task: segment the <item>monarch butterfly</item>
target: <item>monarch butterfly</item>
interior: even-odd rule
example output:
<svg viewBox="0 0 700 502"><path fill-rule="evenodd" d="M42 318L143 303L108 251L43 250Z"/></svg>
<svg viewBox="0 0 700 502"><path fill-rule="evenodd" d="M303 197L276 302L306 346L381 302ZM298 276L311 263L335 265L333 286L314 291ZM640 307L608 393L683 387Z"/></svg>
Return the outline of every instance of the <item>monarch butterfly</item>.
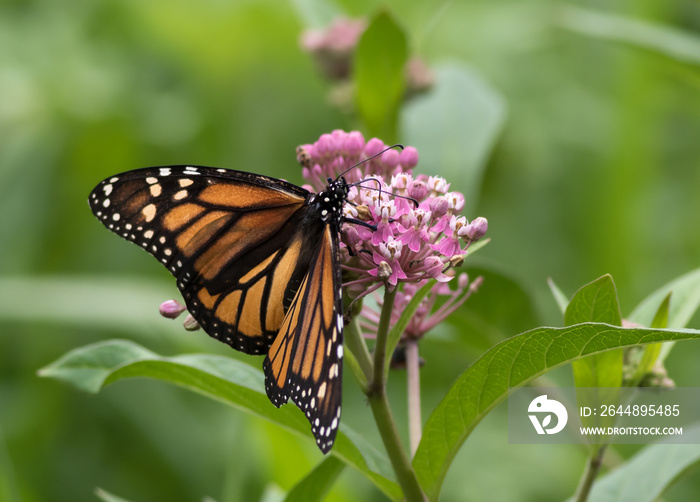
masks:
<svg viewBox="0 0 700 502"><path fill-rule="evenodd" d="M341 385L343 350L343 317L339 255L339 236L344 219L342 210L350 188L342 176L329 180L325 190L315 193L282 180L245 172L208 167L183 165L140 169L119 174L103 180L90 194L89 201L93 214L111 231L139 245L159 260L174 276L190 313L210 336L248 354L267 354L263 363L266 393L277 408L291 399L306 415L319 448L325 454L333 447L341 415Z"/></svg>

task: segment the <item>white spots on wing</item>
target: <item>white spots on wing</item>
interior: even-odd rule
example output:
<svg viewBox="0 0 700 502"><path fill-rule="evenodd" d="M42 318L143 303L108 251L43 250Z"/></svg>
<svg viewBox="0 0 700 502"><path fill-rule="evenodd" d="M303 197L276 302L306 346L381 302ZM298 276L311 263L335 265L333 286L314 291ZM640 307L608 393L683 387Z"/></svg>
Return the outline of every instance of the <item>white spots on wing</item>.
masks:
<svg viewBox="0 0 700 502"><path fill-rule="evenodd" d="M315 408L315 398L312 398L309 405L312 409ZM325 393L325 387L324 389L324 395ZM325 381L324 384L325 386ZM320 389L319 392L320 394Z"/></svg>
<svg viewBox="0 0 700 502"><path fill-rule="evenodd" d="M143 234L146 239L150 239L153 237L154 233L154 231L152 230L148 230Z"/></svg>
<svg viewBox="0 0 700 502"><path fill-rule="evenodd" d="M109 181L110 183L114 183L120 179L117 177L112 177Z"/></svg>
<svg viewBox="0 0 700 502"><path fill-rule="evenodd" d="M171 256L172 254L172 250L168 248L164 249L163 253L167 256Z"/></svg>
<svg viewBox="0 0 700 502"><path fill-rule="evenodd" d="M217 169L215 170L220 173L224 173L228 170L224 169L220 168L221 169Z"/></svg>
<svg viewBox="0 0 700 502"><path fill-rule="evenodd" d="M150 186L150 192L153 197L157 197L161 195L162 191L162 186L159 184L154 184Z"/></svg>
<svg viewBox="0 0 700 502"><path fill-rule="evenodd" d="M181 200L188 196L188 191L186 190L181 190L177 192L173 197L174 200Z"/></svg>
<svg viewBox="0 0 700 502"><path fill-rule="evenodd" d="M337 363L334 363L329 370L329 379L331 379L338 376L339 372L339 367Z"/></svg>
<svg viewBox="0 0 700 502"><path fill-rule="evenodd" d="M321 212L322 217L323 216L326 216L328 213L329 212L325 209L324 208Z"/></svg>
<svg viewBox="0 0 700 502"><path fill-rule="evenodd" d="M319 399L323 399L325 396L327 385L325 381L319 386L319 387L317 395ZM312 398L312 403L313 403L313 399ZM313 408L313 404L312 405Z"/></svg>
<svg viewBox="0 0 700 502"><path fill-rule="evenodd" d="M327 357L330 356L331 351L333 342L329 338L327 346L326 355Z"/></svg>
<svg viewBox="0 0 700 502"><path fill-rule="evenodd" d="M179 184L182 188L184 188L193 184L194 183L193 180L187 178L183 178L178 180Z"/></svg>
<svg viewBox="0 0 700 502"><path fill-rule="evenodd" d="M338 359L342 359L343 355L343 345L341 344L342 345L338 345L337 351L337 355Z"/></svg>
<svg viewBox="0 0 700 502"><path fill-rule="evenodd" d="M115 221L119 221L120 219L120 215L119 213L115 213L112 215L112 219Z"/></svg>
<svg viewBox="0 0 700 502"><path fill-rule="evenodd" d="M153 204L148 204L142 209L142 213L145 218L146 223L147 222L151 222L155 217L156 213L156 206Z"/></svg>
<svg viewBox="0 0 700 502"><path fill-rule="evenodd" d="M152 185L157 183L158 181L158 179L154 177L148 177L144 180L150 185Z"/></svg>
<svg viewBox="0 0 700 502"><path fill-rule="evenodd" d="M198 171L196 167L190 166L186 166L184 172L186 174L190 174L199 175L200 173Z"/></svg>
<svg viewBox="0 0 700 502"><path fill-rule="evenodd" d="M131 230L132 228L132 224L128 223L125 224L125 229L127 230Z"/></svg>
<svg viewBox="0 0 700 502"><path fill-rule="evenodd" d="M168 167L164 167L166 168L160 168L159 171L160 176L167 176L171 175L171 169Z"/></svg>
<svg viewBox="0 0 700 502"><path fill-rule="evenodd" d="M110 203L110 198L109 200L108 198L104 200L102 204L105 208L109 207Z"/></svg>
<svg viewBox="0 0 700 502"><path fill-rule="evenodd" d="M111 193L113 189L113 185L112 184L108 184L103 187L103 188L105 196L109 196ZM94 194L93 195L94 197Z"/></svg>
<svg viewBox="0 0 700 502"><path fill-rule="evenodd" d="M166 240L165 236L161 236L159 239L159 242L162 244L164 244Z"/></svg>

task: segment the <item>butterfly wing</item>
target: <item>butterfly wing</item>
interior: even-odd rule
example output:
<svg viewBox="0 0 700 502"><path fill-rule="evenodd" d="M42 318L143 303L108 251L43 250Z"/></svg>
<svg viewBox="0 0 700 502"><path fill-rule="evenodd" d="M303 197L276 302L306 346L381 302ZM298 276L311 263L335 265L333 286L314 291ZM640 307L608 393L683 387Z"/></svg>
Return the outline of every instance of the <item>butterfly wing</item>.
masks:
<svg viewBox="0 0 700 502"><path fill-rule="evenodd" d="M110 230L139 245L163 263L175 277L190 312L208 334L241 351L252 354L265 354L277 334L301 279L307 274L310 258L306 237L300 229L308 208L307 199L309 192L287 182L244 172L197 166L171 166L135 170L105 179L91 193L89 200L93 212Z"/></svg>
<svg viewBox="0 0 700 502"><path fill-rule="evenodd" d="M266 390L271 401L278 407L287 402L290 397L305 414L312 425L312 432L320 449L325 453L330 450L334 442L341 413L341 386L343 346L342 333L343 327L340 267L338 252L338 231L333 225L324 225L321 241L311 259L308 272L303 278L284 319L277 337L271 347L263 364L266 377Z"/></svg>

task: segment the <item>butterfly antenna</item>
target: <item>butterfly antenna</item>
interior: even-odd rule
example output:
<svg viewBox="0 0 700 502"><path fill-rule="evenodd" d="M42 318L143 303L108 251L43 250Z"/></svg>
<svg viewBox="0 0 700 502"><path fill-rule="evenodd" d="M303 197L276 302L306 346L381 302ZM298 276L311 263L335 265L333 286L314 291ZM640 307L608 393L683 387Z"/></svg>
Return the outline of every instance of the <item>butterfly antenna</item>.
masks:
<svg viewBox="0 0 700 502"><path fill-rule="evenodd" d="M398 148L403 151L404 146L400 144L396 144L391 146L390 146L381 151L376 154L369 157L351 166L339 174L336 179L337 180L345 174L356 167L377 157L381 155L387 151L394 148Z"/></svg>
<svg viewBox="0 0 700 502"><path fill-rule="evenodd" d="M382 194L381 183L379 179L373 178L367 178L357 182L347 185L351 187L354 186L360 186L365 189L370 190L375 190L379 191L380 199ZM419 206L419 202L414 198L393 193L394 192L386 192L395 197L409 200L414 203L417 208ZM364 186L360 184L366 181L373 181L378 182L379 188Z"/></svg>

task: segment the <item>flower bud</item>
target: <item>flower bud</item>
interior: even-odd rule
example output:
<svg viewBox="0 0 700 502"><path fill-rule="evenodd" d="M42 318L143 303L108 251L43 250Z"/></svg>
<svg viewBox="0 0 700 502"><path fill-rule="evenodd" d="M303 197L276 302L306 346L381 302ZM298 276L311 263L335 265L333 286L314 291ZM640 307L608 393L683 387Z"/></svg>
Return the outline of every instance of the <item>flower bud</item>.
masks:
<svg viewBox="0 0 700 502"><path fill-rule="evenodd" d="M399 163L399 154L395 149L391 149L384 152L381 156L381 161L384 165L384 166L390 170L393 170Z"/></svg>
<svg viewBox="0 0 700 502"><path fill-rule="evenodd" d="M386 147L383 142L377 138L371 138L365 146L364 151L365 154L368 158L378 154L380 152Z"/></svg>
<svg viewBox="0 0 700 502"><path fill-rule="evenodd" d="M410 190L410 196L419 202L423 200L427 196L428 190L424 182L422 181L418 181L414 180L413 185Z"/></svg>
<svg viewBox="0 0 700 502"><path fill-rule="evenodd" d="M361 153L362 149L365 145L365 141L362 135L359 131L351 131L346 137L344 142L343 149L347 154L353 157L357 157Z"/></svg>
<svg viewBox="0 0 700 502"><path fill-rule="evenodd" d="M467 235L471 241L475 241L481 238L486 234L488 227L488 223L486 218L481 217L477 217L468 225L467 230Z"/></svg>
<svg viewBox="0 0 700 502"><path fill-rule="evenodd" d="M172 299L162 303L159 308L160 315L166 318L171 319L175 319L185 311L187 308L177 301Z"/></svg>
<svg viewBox="0 0 700 502"><path fill-rule="evenodd" d="M302 145L297 147L296 151L297 159L298 163L306 169L311 166L311 155L310 153L311 145Z"/></svg>
<svg viewBox="0 0 700 502"><path fill-rule="evenodd" d="M449 262L452 267L460 267L463 265L464 261L464 255L460 254L458 254L451 257L450 256Z"/></svg>
<svg viewBox="0 0 700 502"><path fill-rule="evenodd" d="M386 281L391 277L392 273L392 269L390 265L385 261L381 261L378 267L377 277L384 281Z"/></svg>
<svg viewBox="0 0 700 502"><path fill-rule="evenodd" d="M200 325L199 324L190 313L188 315L183 323L184 328L188 331L196 331L200 329Z"/></svg>
<svg viewBox="0 0 700 502"><path fill-rule="evenodd" d="M448 200L441 196L439 196L430 200L429 207L432 213L433 218L437 219L445 215L449 206Z"/></svg>
<svg viewBox="0 0 700 502"><path fill-rule="evenodd" d="M418 150L410 145L402 150L399 156L399 161L404 170L409 170L414 168L417 164L419 160Z"/></svg>

